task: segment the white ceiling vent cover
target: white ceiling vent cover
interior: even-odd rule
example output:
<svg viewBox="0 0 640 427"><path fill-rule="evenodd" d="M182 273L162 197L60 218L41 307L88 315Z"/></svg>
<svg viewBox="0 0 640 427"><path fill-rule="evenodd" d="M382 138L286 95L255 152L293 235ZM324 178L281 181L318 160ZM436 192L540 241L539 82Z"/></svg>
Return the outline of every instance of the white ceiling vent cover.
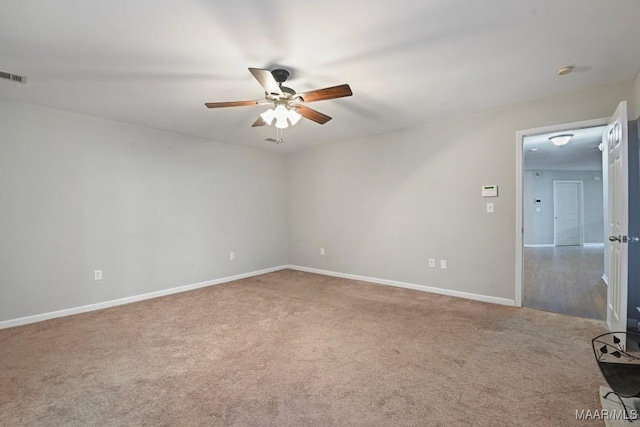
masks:
<svg viewBox="0 0 640 427"><path fill-rule="evenodd" d="M26 84L26 76L23 76L3 71L0 70L0 79L4 79L19 83Z"/></svg>

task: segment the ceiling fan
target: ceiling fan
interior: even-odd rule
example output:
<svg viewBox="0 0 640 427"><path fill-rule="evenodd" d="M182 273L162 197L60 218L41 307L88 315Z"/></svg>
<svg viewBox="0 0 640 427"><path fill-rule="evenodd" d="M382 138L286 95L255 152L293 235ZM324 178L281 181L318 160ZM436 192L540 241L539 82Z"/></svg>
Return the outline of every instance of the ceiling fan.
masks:
<svg viewBox="0 0 640 427"><path fill-rule="evenodd" d="M351 96L352 92L348 84L341 85L299 93L290 88L282 85L289 76L289 71L282 69L276 69L272 71L266 69L248 68L252 74L265 90L265 98L261 100L204 103L209 108L218 108L263 105L273 107L259 115L257 120L253 123L252 127L271 125L275 119L275 126L280 129L295 125L302 116L322 125L333 118L308 107L303 104L319 101Z"/></svg>

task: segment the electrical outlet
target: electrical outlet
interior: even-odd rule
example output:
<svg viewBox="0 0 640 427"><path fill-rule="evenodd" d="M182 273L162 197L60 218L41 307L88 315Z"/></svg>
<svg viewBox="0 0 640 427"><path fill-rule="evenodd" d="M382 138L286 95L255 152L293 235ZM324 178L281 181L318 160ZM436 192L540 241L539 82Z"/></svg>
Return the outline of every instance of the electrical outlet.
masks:
<svg viewBox="0 0 640 427"><path fill-rule="evenodd" d="M229 257L230 260L235 260L235 254L234 252L230 252Z"/></svg>
<svg viewBox="0 0 640 427"><path fill-rule="evenodd" d="M447 261L445 260L440 260L440 268L443 269L447 269Z"/></svg>
<svg viewBox="0 0 640 427"><path fill-rule="evenodd" d="M486 203L486 212L489 213L493 213L494 211L494 203L488 202L490 203Z"/></svg>
<svg viewBox="0 0 640 427"><path fill-rule="evenodd" d="M190 267L194 267L195 265L195 258L191 257L187 258L187 265Z"/></svg>
<svg viewBox="0 0 640 427"><path fill-rule="evenodd" d="M95 281L102 280L102 270L95 270L94 273L94 279Z"/></svg>
<svg viewBox="0 0 640 427"><path fill-rule="evenodd" d="M435 259L429 259L429 267L431 268L435 268Z"/></svg>
<svg viewBox="0 0 640 427"><path fill-rule="evenodd" d="M325 252L324 248L320 248L320 255L324 255L325 253Z"/></svg>

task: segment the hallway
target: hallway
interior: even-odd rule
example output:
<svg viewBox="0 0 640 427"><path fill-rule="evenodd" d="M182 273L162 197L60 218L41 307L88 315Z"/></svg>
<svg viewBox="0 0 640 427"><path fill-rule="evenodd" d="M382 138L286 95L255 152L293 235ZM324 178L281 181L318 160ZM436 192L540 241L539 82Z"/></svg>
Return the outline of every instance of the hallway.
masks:
<svg viewBox="0 0 640 427"><path fill-rule="evenodd" d="M606 319L606 296L607 289L602 277L604 269L604 249L600 247L561 246L557 247L524 247L524 283L523 306L530 308L575 316L602 320Z"/></svg>

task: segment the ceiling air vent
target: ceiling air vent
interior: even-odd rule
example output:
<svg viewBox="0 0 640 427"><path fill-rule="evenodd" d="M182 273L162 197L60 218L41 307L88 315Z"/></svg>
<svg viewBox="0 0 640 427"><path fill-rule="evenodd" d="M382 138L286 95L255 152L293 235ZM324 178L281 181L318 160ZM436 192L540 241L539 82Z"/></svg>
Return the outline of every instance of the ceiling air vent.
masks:
<svg viewBox="0 0 640 427"><path fill-rule="evenodd" d="M23 76L6 72L4 71L0 71L0 78L3 79L9 80L14 82L26 84L26 76Z"/></svg>

